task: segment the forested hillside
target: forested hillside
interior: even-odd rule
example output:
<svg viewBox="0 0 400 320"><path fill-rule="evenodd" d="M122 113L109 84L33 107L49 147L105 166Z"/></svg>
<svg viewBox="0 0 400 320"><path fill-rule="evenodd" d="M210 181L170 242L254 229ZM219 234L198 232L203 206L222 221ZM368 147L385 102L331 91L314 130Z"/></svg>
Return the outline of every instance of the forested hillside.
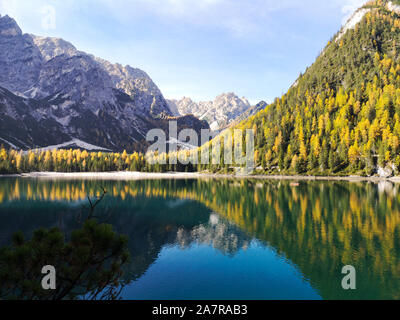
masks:
<svg viewBox="0 0 400 320"><path fill-rule="evenodd" d="M347 173L372 174L380 167L389 167L394 171L398 171L400 166L400 65L399 57L400 49L400 9L399 2L380 1L368 2L357 14L363 14L362 20L353 27L334 36L312 66L300 77L287 93L263 110L238 125L237 128L253 128L256 134L256 162L268 172L276 171L292 173Z"/></svg>

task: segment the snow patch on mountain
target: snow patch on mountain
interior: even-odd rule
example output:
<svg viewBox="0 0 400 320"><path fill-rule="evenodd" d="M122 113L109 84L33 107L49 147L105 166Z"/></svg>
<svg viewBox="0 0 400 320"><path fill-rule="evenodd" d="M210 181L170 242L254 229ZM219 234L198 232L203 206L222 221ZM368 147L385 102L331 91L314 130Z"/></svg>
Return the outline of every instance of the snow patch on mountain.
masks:
<svg viewBox="0 0 400 320"><path fill-rule="evenodd" d="M70 147L76 147L84 149L90 151L112 151L109 149L103 148L83 141L75 138L72 140L61 144L44 147L37 149L36 150L40 152L44 151L48 151L65 148Z"/></svg>
<svg viewBox="0 0 400 320"><path fill-rule="evenodd" d="M6 143L12 148L16 150L17 150L21 149L19 148L12 143L5 139L1 138L0 137L0 141L2 141Z"/></svg>

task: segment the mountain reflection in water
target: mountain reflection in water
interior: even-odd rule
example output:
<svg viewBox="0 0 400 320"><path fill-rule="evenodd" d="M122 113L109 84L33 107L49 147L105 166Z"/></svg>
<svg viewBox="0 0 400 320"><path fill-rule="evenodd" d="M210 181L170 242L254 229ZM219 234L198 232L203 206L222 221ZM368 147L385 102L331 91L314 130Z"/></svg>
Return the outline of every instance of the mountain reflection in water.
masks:
<svg viewBox="0 0 400 320"><path fill-rule="evenodd" d="M298 187L291 186L289 181L217 179L181 180L123 181L43 180L2 178L0 182L0 245L8 244L13 232L20 230L29 237L36 228L59 226L67 233L77 227L76 216L86 202L87 195L97 195L104 186L109 192L97 209L110 218L107 222L113 225L116 231L129 236L129 248L132 258L124 276L132 282L131 291L127 290L126 298L141 298L139 290L134 292L135 285L152 298L200 297L271 298L378 299L400 299L400 197L397 186L391 183L301 182ZM190 282L178 296L172 294L171 288L157 296L155 280L167 275L174 278L164 286L171 286L172 281ZM352 264L357 269L357 291L345 291L341 288L342 266ZM236 292L215 291L215 295L210 295L211 286L206 286L207 272L210 280L221 284ZM194 271L185 277L191 267ZM204 271L196 269L200 265Z"/></svg>

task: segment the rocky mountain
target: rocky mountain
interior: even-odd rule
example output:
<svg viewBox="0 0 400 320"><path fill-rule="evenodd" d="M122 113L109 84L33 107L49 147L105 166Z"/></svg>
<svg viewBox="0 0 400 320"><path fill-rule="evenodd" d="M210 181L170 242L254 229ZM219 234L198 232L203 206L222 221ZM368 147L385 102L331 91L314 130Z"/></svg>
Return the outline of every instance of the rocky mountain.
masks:
<svg viewBox="0 0 400 320"><path fill-rule="evenodd" d="M120 151L144 150L146 146L145 137L148 131L153 128L168 128L168 120L174 118L167 102L158 88L147 74L141 70L109 62L78 50L70 43L61 39L41 37L23 33L14 19L7 16L0 17L0 115L0 138L7 146L25 149L43 147L82 141L81 145L91 145L103 149ZM208 124L190 116L177 118L180 128L189 127L197 129L207 128Z"/></svg>
<svg viewBox="0 0 400 320"><path fill-rule="evenodd" d="M216 130L220 130L226 127L251 107L249 101L245 98L240 98L233 93L229 93L225 94L222 94L216 97L214 101L196 102L189 98L185 97L180 100L168 100L170 109L177 115L177 112L182 115L192 114L202 120L206 120L210 125L211 129Z"/></svg>
<svg viewBox="0 0 400 320"><path fill-rule="evenodd" d="M377 0L369 2L356 11L339 32L332 37L314 63L297 80L288 92L252 117L241 122L238 126L242 128L252 128L255 133L255 157L258 167L269 173L326 175L330 174L390 176L400 172L400 1Z"/></svg>
<svg viewBox="0 0 400 320"><path fill-rule="evenodd" d="M232 124L233 125L234 125L256 114L260 111L265 109L268 105L265 101L260 101L259 103L253 106L248 109L238 117L236 118Z"/></svg>

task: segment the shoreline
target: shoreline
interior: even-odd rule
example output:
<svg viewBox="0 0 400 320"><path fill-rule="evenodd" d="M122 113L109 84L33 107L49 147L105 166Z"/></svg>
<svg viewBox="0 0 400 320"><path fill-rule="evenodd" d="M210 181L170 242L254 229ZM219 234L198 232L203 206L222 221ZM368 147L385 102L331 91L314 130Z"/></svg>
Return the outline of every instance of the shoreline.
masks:
<svg viewBox="0 0 400 320"><path fill-rule="evenodd" d="M135 172L123 171L121 172L99 172L77 173L47 172L36 172L19 174L5 175L0 175L0 178L25 178L48 179L61 179L65 180L72 179L112 180L146 180L169 179L222 179L247 179L270 180L281 180L304 181L338 181L361 182L382 182L384 181L396 183L400 183L400 177L383 178L377 177L345 176L325 176L275 175L238 175L220 174L198 173L168 172L170 173L155 173Z"/></svg>

